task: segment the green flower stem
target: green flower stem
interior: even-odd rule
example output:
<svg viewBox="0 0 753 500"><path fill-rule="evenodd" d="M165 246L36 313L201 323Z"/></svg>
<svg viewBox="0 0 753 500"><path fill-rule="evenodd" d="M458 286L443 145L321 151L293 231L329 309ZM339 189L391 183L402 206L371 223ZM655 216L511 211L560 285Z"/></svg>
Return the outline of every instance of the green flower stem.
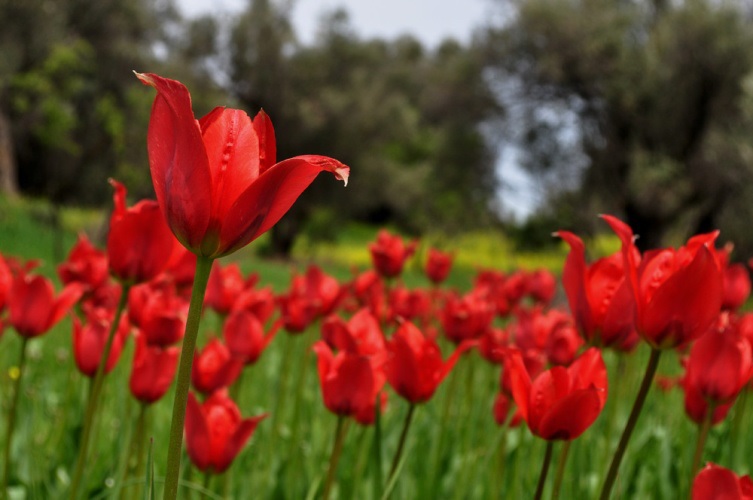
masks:
<svg viewBox="0 0 753 500"><path fill-rule="evenodd" d="M393 459L388 479L388 484L390 483L397 470L405 445L408 431L416 408L416 404L410 403L408 411L405 418L399 441L398 447Z"/></svg>
<svg viewBox="0 0 753 500"><path fill-rule="evenodd" d="M84 467L87 462L88 448L92 430L95 425L99 400L104 384L105 369L119 324L127 303L130 288L129 284L123 284L120 297L115 314L113 318L105 345L98 364L97 370L90 386L90 390L84 417L83 427L77 460L72 480L69 498L74 500L78 498L79 491L84 475Z"/></svg>
<svg viewBox="0 0 753 500"><path fill-rule="evenodd" d="M546 449L544 458L535 495L533 500L540 500L542 497L548 471L550 466L553 453L553 441L547 441Z"/></svg>
<svg viewBox="0 0 753 500"><path fill-rule="evenodd" d="M196 341L202 312L204 297L209 276L214 259L201 256L197 256L196 268L182 348L173 406L164 491L163 496L164 500L173 500L177 498L186 407Z"/></svg>
<svg viewBox="0 0 753 500"><path fill-rule="evenodd" d="M0 488L0 498L7 498L7 490L10 474L11 448L12 436L14 428L18 403L21 390L21 380L25 370L28 337L22 337L21 350L19 360L19 367L18 376L15 381L14 387L13 398L7 416L6 437L4 453L3 479Z"/></svg>
<svg viewBox="0 0 753 500"><path fill-rule="evenodd" d="M374 434L373 443L373 462L375 478L373 484L373 497L376 499L381 497L383 481L382 460L382 449L381 444L382 440L381 423L381 392L377 394L375 406Z"/></svg>
<svg viewBox="0 0 753 500"><path fill-rule="evenodd" d="M691 486L696 473L698 472L706 440L710 429L712 425L713 416L715 408L715 405L709 404L700 427L695 450L690 471L690 482Z"/></svg>
<svg viewBox="0 0 753 500"><path fill-rule="evenodd" d="M653 380L656 370L658 366L662 351L652 348L650 358L640 387L626 425L614 455L600 495L600 500L606 500L610 497L611 490L614 484L620 464L627 447L628 442L634 429Z"/></svg>
<svg viewBox="0 0 753 500"><path fill-rule="evenodd" d="M558 500L564 475L565 467L572 442L573 441L569 440L564 443L562 451L561 451L555 475L555 480L553 488L551 495L551 500Z"/></svg>
<svg viewBox="0 0 753 500"><path fill-rule="evenodd" d="M338 416L337 425L335 433L335 437L332 450L330 457L327 475L324 486L322 500L328 500L334 480L339 459L342 452L344 438L347 430L345 417L341 416Z"/></svg>
<svg viewBox="0 0 753 500"><path fill-rule="evenodd" d="M144 458L145 458L144 445L146 441L147 415L147 411L149 407L147 404L142 403L139 407L139 413L137 419L136 428L131 447L134 452L136 459L135 467L133 470L137 475L141 475L145 469ZM138 488L133 488L133 498L136 499L138 494ZM130 464L130 456L129 458L129 466Z"/></svg>

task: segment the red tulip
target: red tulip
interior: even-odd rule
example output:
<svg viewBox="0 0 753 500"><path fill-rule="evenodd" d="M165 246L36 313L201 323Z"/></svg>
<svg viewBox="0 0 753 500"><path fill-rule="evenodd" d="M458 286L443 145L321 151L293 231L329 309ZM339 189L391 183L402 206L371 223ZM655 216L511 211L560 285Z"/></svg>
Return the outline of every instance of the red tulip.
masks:
<svg viewBox="0 0 753 500"><path fill-rule="evenodd" d="M131 288L128 303L129 316L132 323L140 329L149 344L165 347L179 342L182 338L184 333L188 304L184 299L177 296L173 283L158 283L150 282Z"/></svg>
<svg viewBox="0 0 753 500"><path fill-rule="evenodd" d="M622 241L622 251L630 286L636 305L636 325L638 332L652 347L657 349L677 347L702 335L718 317L722 302L723 285L722 272L714 252L713 245L718 232L692 237L686 245L676 250L669 248L647 252L638 264L632 230L626 224L611 216L603 216Z"/></svg>
<svg viewBox="0 0 753 500"><path fill-rule="evenodd" d="M229 349L217 339L213 338L208 343L203 350L197 353L193 362L191 380L195 389L204 394L210 394L220 389L230 386L239 376L243 367L243 362L233 356Z"/></svg>
<svg viewBox="0 0 753 500"><path fill-rule="evenodd" d="M383 352L374 356L367 356L356 354L343 350L334 355L325 341L319 341L314 344L313 349L317 356L317 363L321 389L324 403L328 410L340 416L351 416L364 425L370 424L374 418L377 396L384 385L386 379L383 367L385 356Z"/></svg>
<svg viewBox="0 0 753 500"><path fill-rule="evenodd" d="M708 463L696 476L693 482L692 489L692 500L753 500L753 482L749 475L739 477L733 472L727 469L712 463Z"/></svg>
<svg viewBox="0 0 753 500"><path fill-rule="evenodd" d="M722 308L726 310L737 310L746 302L751 292L751 282L749 272L743 264L737 263L726 267L724 273L724 287Z"/></svg>
<svg viewBox="0 0 753 500"><path fill-rule="evenodd" d="M517 310L515 322L510 325L509 334L513 337L515 345L525 352L538 351L546 356L547 361L551 364L568 365L573 361L577 352L584 343L581 337L577 333L573 325L571 316L563 311L554 309L543 312L540 306L529 310L521 308Z"/></svg>
<svg viewBox="0 0 753 500"><path fill-rule="evenodd" d="M406 244L399 236L393 235L384 229L379 231L376 242L369 244L369 249L371 253L373 263L375 268L383 277L392 278L399 276L402 272L404 265L408 258L412 256L416 250L417 242L413 242Z"/></svg>
<svg viewBox="0 0 753 500"><path fill-rule="evenodd" d="M268 286L260 289L252 288L242 291L235 301L233 306L233 310L244 310L252 313L260 322L265 323L272 316L276 308L276 300L272 288Z"/></svg>
<svg viewBox="0 0 753 500"><path fill-rule="evenodd" d="M403 322L387 343L387 351L389 355L385 368L387 379L395 391L404 398L414 404L426 402L431 398L439 385L450 372L463 352L474 346L477 342L464 340L447 360L443 362L441 350L434 340L425 336L416 326L409 322Z"/></svg>
<svg viewBox="0 0 753 500"><path fill-rule="evenodd" d="M223 328L223 336L227 346L233 356L241 360L246 365L255 363L275 336L282 323L277 322L269 333L265 335L263 323L252 313L245 310L238 310L232 312L225 321Z"/></svg>
<svg viewBox="0 0 753 500"><path fill-rule="evenodd" d="M13 281L13 275L4 257L0 254L0 312L4 309L7 304Z"/></svg>
<svg viewBox="0 0 753 500"><path fill-rule="evenodd" d="M92 310L87 315L87 322L83 326L78 318L74 318L73 325L73 348L76 365L81 373L90 378L94 377L103 354L113 319L113 312L101 308ZM118 361L129 332L128 320L126 315L122 315L113 341L105 367L105 373L109 373L115 366Z"/></svg>
<svg viewBox="0 0 753 500"><path fill-rule="evenodd" d="M616 347L622 350L633 347L639 338L635 335L634 317L634 301L624 268L624 259L622 253L618 252L608 257L599 259L589 266L585 261L585 246L579 237L567 231L556 232L571 248L564 266L562 280L572 314L579 330L587 341L607 347Z"/></svg>
<svg viewBox="0 0 753 500"><path fill-rule="evenodd" d="M409 290L402 286L397 286L390 290L389 296L390 308L390 320L396 320L420 321L422 325L427 322L432 312L432 299L427 291L421 289Z"/></svg>
<svg viewBox="0 0 753 500"><path fill-rule="evenodd" d="M509 372L513 397L532 433L546 440L572 440L581 435L596 419L604 407L607 395L607 371L600 352L597 348L590 348L567 368L557 366L538 375L532 383L520 352L512 350L505 362L505 370Z"/></svg>
<svg viewBox="0 0 753 500"><path fill-rule="evenodd" d="M332 348L364 356L373 356L383 353L385 346L385 340L377 318L367 308L360 310L346 322L337 316L332 315L325 319L322 325L322 338Z"/></svg>
<svg viewBox="0 0 753 500"><path fill-rule="evenodd" d="M157 90L148 130L148 150L151 173L157 199L168 224L181 243L198 255L214 258L229 254L248 244L273 226L288 210L299 196L321 171L328 171L347 183L349 168L336 160L321 156L300 156L276 163L276 145L273 126L263 110L252 120L244 111L218 107L199 120L194 117L189 92L182 83L152 74L137 74L138 79Z"/></svg>
<svg viewBox="0 0 753 500"><path fill-rule="evenodd" d="M244 278L237 263L232 263L223 268L219 262L215 262L212 269L207 286L204 303L208 307L222 315L227 315L240 295L247 289L251 288L257 283L259 278L257 274L252 274L248 278Z"/></svg>
<svg viewBox="0 0 753 500"><path fill-rule="evenodd" d="M508 395L503 392L499 392L496 397L493 406L493 413L495 421L500 427L508 421L510 409L512 410L513 404ZM511 429L519 426L523 420L519 410L514 407L514 412L508 425Z"/></svg>
<svg viewBox="0 0 753 500"><path fill-rule="evenodd" d="M40 276L34 276L27 274L21 269L13 280L8 302L9 314L9 321L19 335L29 338L39 336L47 332L64 316L83 294L84 286L78 283L67 284L56 298L51 280Z"/></svg>
<svg viewBox="0 0 753 500"><path fill-rule="evenodd" d="M132 369L129 381L129 387L133 396L142 403L151 404L162 398L169 388L175 376L180 353L180 349L176 347L149 346L145 335L139 333L136 337L136 344Z"/></svg>
<svg viewBox="0 0 753 500"><path fill-rule="evenodd" d="M302 293L309 297L312 305L316 311L317 316L325 316L332 313L338 304L342 296L340 283L333 277L326 274L318 266L310 265L306 273L303 277L295 276L292 286L295 288L299 288Z"/></svg>
<svg viewBox="0 0 753 500"><path fill-rule="evenodd" d="M199 470L218 474L224 472L231 464L255 430L259 422L269 415L265 414L243 420L237 405L221 390L208 398L203 404L199 404L192 392L188 394L185 424L186 444L188 454L192 462Z"/></svg>
<svg viewBox="0 0 753 500"><path fill-rule="evenodd" d="M439 284L446 280L452 267L454 256L452 253L448 253L442 252L434 248L430 248L428 251L428 256L425 268L425 273L432 283Z"/></svg>
<svg viewBox="0 0 753 500"><path fill-rule="evenodd" d="M531 296L535 303L544 305L548 305L552 300L556 292L556 280L553 274L549 271L545 269L538 269L527 275L526 286L526 293Z"/></svg>
<svg viewBox="0 0 753 500"><path fill-rule="evenodd" d="M114 198L114 210L110 220L110 227L107 242L110 272L120 280L130 284L146 282L154 278L166 269L174 255L177 256L177 242L164 221L159 215L159 205L153 200L143 200L131 207L126 207L126 187L120 183L110 180L115 189Z"/></svg>
<svg viewBox="0 0 753 500"><path fill-rule="evenodd" d="M492 304L481 294L473 291L461 297L450 295L444 307L440 312L440 318L445 334L450 341L457 344L466 339L478 339L488 330L495 315L495 310Z"/></svg>
<svg viewBox="0 0 753 500"><path fill-rule="evenodd" d="M109 277L109 272L107 254L103 251L98 249L90 242L83 232L79 235L77 243L73 246L68 256L67 260L58 266L58 274L61 280L65 285L74 282L78 282L86 285L88 293L95 290L105 284Z"/></svg>
<svg viewBox="0 0 753 500"><path fill-rule="evenodd" d="M716 424L723 420L738 394L753 376L753 357L750 344L738 334L737 324L728 322L726 314L720 319L720 326L712 329L693 344L686 365L686 373L682 380L682 385L685 391L685 404L686 412L696 423L701 423L709 410L713 405L712 423Z"/></svg>

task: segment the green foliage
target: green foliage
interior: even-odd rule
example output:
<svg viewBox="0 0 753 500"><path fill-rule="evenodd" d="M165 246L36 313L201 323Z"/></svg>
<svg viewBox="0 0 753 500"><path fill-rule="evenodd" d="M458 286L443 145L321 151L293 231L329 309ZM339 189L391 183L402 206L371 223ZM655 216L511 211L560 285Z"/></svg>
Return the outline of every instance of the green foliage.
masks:
<svg viewBox="0 0 753 500"><path fill-rule="evenodd" d="M661 246L666 236L680 228L687 235L727 224L722 215L728 206L738 206L738 193L753 180L747 144L753 131L744 83L753 70L750 48L753 38L753 28L746 19L746 6L741 2L682 1L678 2L610 2L598 0L521 1L510 23L488 33L489 44L502 84L511 89L506 99L521 107L519 126L525 167L548 180L551 191L577 190L579 203L587 214L608 212L622 215L641 236L639 244L647 248ZM592 224L580 218L579 225L587 227Z"/></svg>

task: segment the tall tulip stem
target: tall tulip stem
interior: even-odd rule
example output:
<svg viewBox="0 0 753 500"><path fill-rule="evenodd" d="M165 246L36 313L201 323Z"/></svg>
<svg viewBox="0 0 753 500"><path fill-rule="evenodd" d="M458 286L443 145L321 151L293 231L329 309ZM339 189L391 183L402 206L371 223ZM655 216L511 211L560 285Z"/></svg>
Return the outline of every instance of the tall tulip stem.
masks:
<svg viewBox="0 0 753 500"><path fill-rule="evenodd" d="M78 454L69 496L71 500L78 498L78 493L84 474L84 466L87 462L88 448L92 430L95 425L97 409L104 382L105 369L119 324L127 303L130 286L124 283L121 291L121 295L111 324L106 342L103 350L91 385L84 417L83 427Z"/></svg>
<svg viewBox="0 0 753 500"><path fill-rule="evenodd" d="M388 480L388 484L391 482L397 470L405 445L408 431L416 408L416 404L411 403L405 418L399 441L398 447L394 456L392 463Z"/></svg>
<svg viewBox="0 0 753 500"><path fill-rule="evenodd" d="M174 399L168 451L167 465L163 498L167 500L173 500L177 498L185 415L196 341L202 312L204 297L209 276L213 262L212 258L197 256L196 269L183 341Z"/></svg>
<svg viewBox="0 0 753 500"><path fill-rule="evenodd" d="M695 450L690 471L690 480L691 484L699 468L706 440L711 427L715 408L715 405L709 404L700 427Z"/></svg>
<svg viewBox="0 0 753 500"><path fill-rule="evenodd" d="M342 416L338 416L337 424L332 451L330 457L327 475L322 496L322 500L328 500L334 481L337 467L342 451L345 434L347 429L346 424L346 418Z"/></svg>
<svg viewBox="0 0 753 500"><path fill-rule="evenodd" d="M600 500L608 500L617 475L621 461L626 450L629 440L634 429L651 385L658 366L662 351L653 347L651 353L641 385L624 430L614 455L600 495Z"/></svg>
<svg viewBox="0 0 753 500"><path fill-rule="evenodd" d="M4 453L3 478L0 487L0 498L8 498L7 491L10 473L11 445L18 403L21 390L21 380L25 370L26 355L27 349L28 337L22 337L21 350L19 360L18 375L15 380L13 398L7 416L6 437Z"/></svg>
<svg viewBox="0 0 753 500"><path fill-rule="evenodd" d="M567 460L572 441L569 440L564 442L563 448L560 455L555 476L554 486L553 487L551 497L552 500L558 500L560 492Z"/></svg>
<svg viewBox="0 0 753 500"><path fill-rule="evenodd" d="M534 498L536 500L540 500L542 497L548 471L550 466L553 453L553 441L547 441L547 444L537 487Z"/></svg>

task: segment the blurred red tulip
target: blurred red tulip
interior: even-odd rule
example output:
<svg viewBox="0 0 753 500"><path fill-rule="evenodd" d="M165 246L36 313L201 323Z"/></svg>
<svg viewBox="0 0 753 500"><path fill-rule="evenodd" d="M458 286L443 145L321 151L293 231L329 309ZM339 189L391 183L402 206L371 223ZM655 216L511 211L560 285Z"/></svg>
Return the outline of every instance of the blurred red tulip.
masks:
<svg viewBox="0 0 753 500"><path fill-rule="evenodd" d="M535 304L547 305L551 302L555 295L556 291L556 278L551 272L545 269L537 269L527 275L526 284L526 292L533 300Z"/></svg>
<svg viewBox="0 0 753 500"><path fill-rule="evenodd" d="M428 255L425 267L425 272L430 281L436 285L437 285L445 281L451 270L454 258L454 254L447 252L442 252L434 248L430 248L428 251Z"/></svg>
<svg viewBox="0 0 753 500"><path fill-rule="evenodd" d="M13 275L4 257L0 253L0 312L6 307L11 290L13 279Z"/></svg>
<svg viewBox="0 0 753 500"><path fill-rule="evenodd" d="M237 405L222 391L213 394L203 404L199 404L192 392L188 394L188 398L185 421L186 449L192 462L200 471L218 474L224 472L231 464L253 433L260 421L267 417L266 413L243 420Z"/></svg>
<svg viewBox="0 0 753 500"><path fill-rule="evenodd" d="M183 338L188 307L188 303L181 297L177 295L173 283L157 283L151 282L132 287L129 294L128 309L131 322L140 329L149 344L165 347L179 342Z"/></svg>
<svg viewBox="0 0 753 500"><path fill-rule="evenodd" d="M753 375L753 357L750 344L738 334L735 322L728 322L724 313L718 327L713 328L693 343L686 365L686 373L681 382L685 393L685 403L686 413L697 423L702 423L709 409L713 407L712 423L716 424L723 420L736 397Z"/></svg>
<svg viewBox="0 0 753 500"><path fill-rule="evenodd" d="M156 345L149 345L144 335L139 333L136 337L136 343L133 364L129 382L129 387L132 395L142 403L151 404L161 399L168 390L175 376L180 353L180 347L163 347Z"/></svg>
<svg viewBox="0 0 753 500"><path fill-rule="evenodd" d="M472 291L461 297L450 295L440 313L440 320L447 338L452 342L457 344L466 339L478 339L488 330L495 315L495 310L492 304L482 294Z"/></svg>
<svg viewBox="0 0 753 500"><path fill-rule="evenodd" d="M498 392L493 405L493 414L495 421L498 426L502 426L509 420L509 428L516 428L522 423L523 419L519 410L514 406L513 402L509 396L503 392ZM515 410L511 418L509 414L511 410Z"/></svg>
<svg viewBox="0 0 753 500"><path fill-rule="evenodd" d="M262 111L252 120L244 111L218 107L199 120L194 117L189 92L182 83L152 74L137 74L138 79L157 90L148 129L148 149L151 174L159 205L168 224L181 243L198 255L214 258L229 254L243 247L271 228L289 209L298 197L321 171L328 171L347 183L349 168L336 160L321 156L300 156L277 163L274 129L267 115Z"/></svg>
<svg viewBox="0 0 753 500"><path fill-rule="evenodd" d="M173 257L178 255L177 241L168 228L163 218L159 216L159 205L153 200L143 200L130 207L126 207L126 189L124 185L111 179L110 183L115 187L114 200L114 210L111 217L107 244L110 272L123 283L133 284L146 282L154 278L165 270Z"/></svg>
<svg viewBox="0 0 753 500"><path fill-rule="evenodd" d="M243 367L243 361L233 356L230 350L216 338L212 338L203 349L196 353L192 367L191 381L195 389L204 394L210 394L220 389L230 386L239 376Z"/></svg>
<svg viewBox="0 0 753 500"><path fill-rule="evenodd" d="M373 422L377 398L386 380L384 369L385 355L384 351L373 356L366 356L343 350L334 355L327 342L319 341L314 344L313 349L317 356L317 363L321 389L325 406L332 412L341 416L350 416L354 418L360 423L367 425Z"/></svg>
<svg viewBox="0 0 753 500"><path fill-rule="evenodd" d="M107 281L109 277L109 271L107 255L104 251L97 249L82 232L79 236L76 244L72 247L66 260L58 266L58 274L62 282L66 284L77 282L86 286L86 291L91 292L104 285Z"/></svg>
<svg viewBox="0 0 753 500"><path fill-rule="evenodd" d="M263 323L252 313L245 310L236 310L229 315L223 326L223 336L227 346L233 356L241 360L246 365L255 363L273 339L282 325L279 321L273 326L270 332L265 335Z"/></svg>
<svg viewBox="0 0 753 500"><path fill-rule="evenodd" d="M84 286L78 283L73 283L66 285L59 295L55 296L54 290L51 280L38 275L33 276L20 269L13 281L8 299L9 317L9 322L20 336L29 338L39 336L49 331L64 316L83 294Z"/></svg>
<svg viewBox="0 0 753 500"><path fill-rule="evenodd" d="M635 330L635 322L634 302L629 283L626 277L623 254L619 251L608 257L599 259L589 266L585 260L585 246L579 237L567 231L555 233L571 247L564 266L562 280L572 314L579 330L588 342L597 345L625 350L631 349L639 339Z"/></svg>
<svg viewBox="0 0 753 500"><path fill-rule="evenodd" d="M575 329L570 315L554 308L545 312L538 306L531 309L519 308L516 313L516 321L509 326L509 333L515 345L525 352L532 351L538 351L545 355L549 364L562 365L569 365L584 342Z"/></svg>
<svg viewBox="0 0 753 500"><path fill-rule="evenodd" d="M415 241L406 244L401 237L390 233L389 231L383 229L378 232L376 241L368 245L370 250L374 267L380 275L386 278L395 278L401 274L405 263L415 252L417 244Z"/></svg>
<svg viewBox="0 0 753 500"><path fill-rule="evenodd" d="M626 224L612 216L603 216L621 240L623 257L630 286L636 305L636 327L640 336L656 349L673 348L699 337L711 326L718 316L721 308L723 288L723 275L713 247L718 232L695 236L688 241L686 245L676 250L670 248L646 252L639 264L632 230Z"/></svg>
<svg viewBox="0 0 753 500"><path fill-rule="evenodd" d="M727 469L712 463L708 463L696 476L693 482L692 489L692 500L753 500L753 482L748 475L740 477L733 472Z"/></svg>
<svg viewBox="0 0 753 500"><path fill-rule="evenodd" d="M403 322L387 343L388 358L385 367L386 377L390 384L397 393L408 401L414 404L423 403L431 398L439 385L450 372L462 353L474 346L477 342L467 340L461 343L447 360L443 361L441 350L434 340L425 336L415 325L409 322Z"/></svg>
<svg viewBox="0 0 753 500"><path fill-rule="evenodd" d="M103 354L115 312L101 308L90 310L87 314L86 322L83 326L78 318L73 319L73 349L75 362L80 372L90 378L94 377ZM129 325L127 315L121 315L119 324L113 340L105 367L105 373L109 373L115 366L119 358L126 340L129 334Z"/></svg>
<svg viewBox="0 0 753 500"><path fill-rule="evenodd" d="M750 275L747 268L743 264L737 263L726 267L724 273L724 290L723 295L722 308L726 310L737 310L746 302L751 292L751 282Z"/></svg>
<svg viewBox="0 0 753 500"><path fill-rule="evenodd" d="M322 324L322 339L332 348L364 356L372 356L383 353L385 348L385 340L378 320L369 309L363 308L351 317L347 322L335 315L328 316Z"/></svg>
<svg viewBox="0 0 753 500"><path fill-rule="evenodd" d="M237 263L231 263L224 267L217 261L214 262L207 286L204 303L208 307L212 309L219 314L224 315L229 314L235 302L244 291L255 286L259 278L258 274L253 274L245 279Z"/></svg>
<svg viewBox="0 0 753 500"><path fill-rule="evenodd" d="M538 375L532 383L520 352L512 350L506 359L505 370L509 372L513 397L532 433L546 440L571 440L577 438L596 420L603 408L607 397L607 371L600 352L597 348L590 348L578 358L568 367L557 366Z"/></svg>

